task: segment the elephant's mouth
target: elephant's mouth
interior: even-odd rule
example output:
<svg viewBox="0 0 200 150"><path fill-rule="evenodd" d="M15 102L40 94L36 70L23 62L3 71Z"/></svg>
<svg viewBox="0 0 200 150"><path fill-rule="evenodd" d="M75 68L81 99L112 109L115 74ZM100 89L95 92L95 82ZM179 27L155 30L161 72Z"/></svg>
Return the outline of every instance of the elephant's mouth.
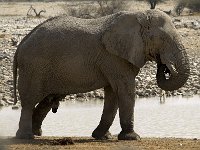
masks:
<svg viewBox="0 0 200 150"><path fill-rule="evenodd" d="M186 82L189 76L189 64L187 60L186 59L185 63L180 65L176 63L176 65L169 61L165 64L162 63L160 58L159 55L156 59L157 65L157 72L156 77L158 86L162 89L166 91L171 91L176 90L183 86Z"/></svg>
<svg viewBox="0 0 200 150"><path fill-rule="evenodd" d="M169 68L168 68L166 64L162 64L161 59L159 54L157 54L156 57L157 68L160 73L163 74L166 80L170 78L171 74L171 72Z"/></svg>
<svg viewBox="0 0 200 150"><path fill-rule="evenodd" d="M170 79L171 76L177 76L177 72L178 73L174 65L169 63L167 64L163 64L161 61L160 55L156 55L157 68L158 70L157 71L164 76L166 80Z"/></svg>
<svg viewBox="0 0 200 150"><path fill-rule="evenodd" d="M166 64L159 64L158 67L158 71L162 74L163 74L166 80L169 80L171 76L171 72L167 66Z"/></svg>

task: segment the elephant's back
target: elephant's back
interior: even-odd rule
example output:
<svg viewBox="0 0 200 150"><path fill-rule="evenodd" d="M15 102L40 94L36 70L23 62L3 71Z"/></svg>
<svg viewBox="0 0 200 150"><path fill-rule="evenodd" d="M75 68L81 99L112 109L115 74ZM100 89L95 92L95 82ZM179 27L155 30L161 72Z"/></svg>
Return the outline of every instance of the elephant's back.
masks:
<svg viewBox="0 0 200 150"><path fill-rule="evenodd" d="M51 18L47 20L39 25L33 30L36 34L39 32L46 32L46 34L50 33L54 33L55 35L56 31L58 34L62 34L64 32L81 32L93 34L96 34L100 32L105 29L105 24L110 24L111 21L112 23L113 17L114 19L117 15L118 14L114 14L112 15L111 15L95 19L88 19L78 18L66 15L59 16Z"/></svg>
<svg viewBox="0 0 200 150"><path fill-rule="evenodd" d="M51 18L45 22L43 23L41 27L47 28L51 30L53 29L55 30L60 29L64 30L73 31L73 32L77 30L86 32L94 34L95 33L97 33L105 29L107 25L111 24L116 18L117 17L123 13L125 12L120 12L115 14L114 14L98 18L94 19L88 19L78 18L66 15L59 16L57 17Z"/></svg>
<svg viewBox="0 0 200 150"><path fill-rule="evenodd" d="M45 21L36 27L26 36L24 38L21 42L18 47L18 51L23 51L23 54L27 53L27 55L31 54L32 53L40 53L48 51L48 53L51 51L57 53L59 50L68 48L68 50L73 48L74 49L83 48L83 44L87 49L89 45L93 45L96 41L93 40L100 40L103 30L105 30L105 24L109 24L109 23L115 15L112 15L104 17L97 19L85 19L77 18L65 15L64 15L56 17L52 18L51 18Z"/></svg>
<svg viewBox="0 0 200 150"><path fill-rule="evenodd" d="M26 60L31 60L40 58L44 60L49 60L56 57L58 58L62 56L70 58L70 59L79 55L87 55L95 52L93 51L98 51L104 47L102 47L101 38L103 33L106 29L116 17L120 15L120 13L116 13L118 14L111 15L104 17L96 19L83 19L67 16L65 15L52 18L47 20L33 29L21 42L18 47L18 51L19 59L23 60L25 58L29 58Z"/></svg>
<svg viewBox="0 0 200 150"><path fill-rule="evenodd" d="M53 17L49 19L48 19L34 28L27 36L25 36L19 45L20 46L30 38L35 36L42 35L43 37L46 35L54 35L58 34L62 35L63 32L81 32L93 34L97 34L106 30L106 26L110 26L109 25L115 18L121 14L122 13L118 13L110 15L95 19L86 19L78 18L70 16L64 15ZM37 39L40 40L40 38Z"/></svg>

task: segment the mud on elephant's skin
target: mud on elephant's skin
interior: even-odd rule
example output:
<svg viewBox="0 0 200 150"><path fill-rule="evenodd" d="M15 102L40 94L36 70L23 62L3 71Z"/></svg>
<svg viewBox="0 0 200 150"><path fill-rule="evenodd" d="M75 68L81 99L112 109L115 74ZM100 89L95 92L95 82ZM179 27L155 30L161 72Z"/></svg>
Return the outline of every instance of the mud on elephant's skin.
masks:
<svg viewBox="0 0 200 150"><path fill-rule="evenodd" d="M106 139L111 137L109 129L119 108L120 123L122 130L118 136L118 140L135 140L140 139L139 135L134 132L135 79L140 69L148 61L156 61L158 65L157 80L158 85L164 90L175 90L184 85L188 78L189 74L189 64L187 55L184 47L180 40L180 38L169 17L163 13L155 10L149 10L144 12L122 12L96 19L83 19L66 16L61 16L50 19L39 25L26 36L19 45L14 57L13 69L14 81L14 90L15 102L17 101L16 96L17 68L19 73L18 84L18 89L21 100L22 109L19 124L19 128L16 134L16 138L32 138L36 135L41 135L41 124L45 117L52 107L52 103L49 101L49 97L56 100L63 97L68 94L80 93L89 91L104 87L105 93L105 98L103 111L100 122L92 134L95 139ZM167 73L171 74L169 78L164 75Z"/></svg>

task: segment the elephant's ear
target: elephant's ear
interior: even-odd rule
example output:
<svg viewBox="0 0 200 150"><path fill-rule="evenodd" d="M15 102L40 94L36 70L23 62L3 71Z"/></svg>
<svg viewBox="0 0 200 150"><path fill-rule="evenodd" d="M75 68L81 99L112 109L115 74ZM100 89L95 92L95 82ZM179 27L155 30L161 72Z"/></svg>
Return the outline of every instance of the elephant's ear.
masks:
<svg viewBox="0 0 200 150"><path fill-rule="evenodd" d="M106 50L110 53L118 56L122 58L127 60L134 65L140 68L145 64L145 60L144 45L141 35L140 31L141 27L137 19L135 14L125 13L124 13L120 15L112 22L103 35L102 40L102 41L105 46Z"/></svg>

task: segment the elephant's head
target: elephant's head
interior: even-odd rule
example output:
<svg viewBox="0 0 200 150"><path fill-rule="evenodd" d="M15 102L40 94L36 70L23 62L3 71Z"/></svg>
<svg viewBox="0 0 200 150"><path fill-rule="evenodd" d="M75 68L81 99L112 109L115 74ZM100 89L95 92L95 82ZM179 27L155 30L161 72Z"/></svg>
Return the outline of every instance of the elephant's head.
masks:
<svg viewBox="0 0 200 150"><path fill-rule="evenodd" d="M156 61L158 67L156 76L158 85L161 89L168 91L176 90L184 85L188 78L190 72L189 65L188 57L184 47L180 40L180 38L170 18L165 14L159 11L149 10L143 13L137 13L123 12L119 13L116 20L114 20L104 34L102 40L107 50L111 53L123 58L127 60L134 65L140 68L144 65L146 61ZM170 76L166 77L167 72Z"/></svg>

